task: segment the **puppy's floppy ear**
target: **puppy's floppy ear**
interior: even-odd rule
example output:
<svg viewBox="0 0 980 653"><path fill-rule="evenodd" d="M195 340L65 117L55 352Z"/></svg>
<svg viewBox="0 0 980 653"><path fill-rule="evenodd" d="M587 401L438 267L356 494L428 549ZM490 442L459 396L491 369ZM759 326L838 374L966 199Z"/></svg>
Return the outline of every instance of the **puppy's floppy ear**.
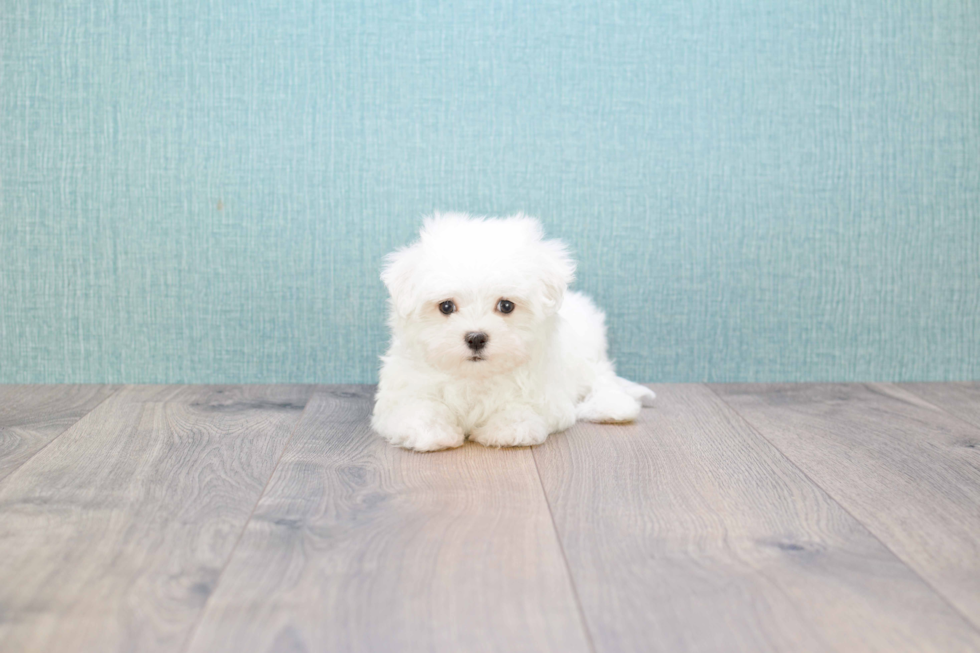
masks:
<svg viewBox="0 0 980 653"><path fill-rule="evenodd" d="M538 263L542 285L542 303L548 313L553 314L560 309L565 291L574 279L576 266L568 252L566 245L558 240L547 240L540 243L541 254Z"/></svg>
<svg viewBox="0 0 980 653"><path fill-rule="evenodd" d="M418 304L417 297L418 292L415 273L421 258L421 250L416 244L393 252L385 256L383 269L380 276L388 291L391 299L391 304L396 313L403 317L408 315Z"/></svg>

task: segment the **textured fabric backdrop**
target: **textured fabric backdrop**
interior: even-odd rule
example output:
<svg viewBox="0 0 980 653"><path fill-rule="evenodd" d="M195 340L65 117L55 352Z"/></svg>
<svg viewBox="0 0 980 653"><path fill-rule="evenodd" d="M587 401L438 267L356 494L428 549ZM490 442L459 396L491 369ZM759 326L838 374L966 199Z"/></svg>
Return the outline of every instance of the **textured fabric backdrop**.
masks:
<svg viewBox="0 0 980 653"><path fill-rule="evenodd" d="M592 293L609 314L612 351L623 374L642 381L980 379L980 3L942 0L595 2L322 2L310 0L3 0L0 16L0 382L372 382L385 341L384 290L376 274L383 253L410 240L424 213L438 208L497 214L523 210L541 217L552 235L567 239L581 260L578 287Z"/></svg>

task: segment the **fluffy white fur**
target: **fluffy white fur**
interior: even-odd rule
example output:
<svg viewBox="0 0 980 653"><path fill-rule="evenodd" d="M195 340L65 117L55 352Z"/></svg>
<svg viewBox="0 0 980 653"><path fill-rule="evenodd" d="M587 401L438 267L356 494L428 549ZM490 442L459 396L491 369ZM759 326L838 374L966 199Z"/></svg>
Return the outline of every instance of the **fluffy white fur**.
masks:
<svg viewBox="0 0 980 653"><path fill-rule="evenodd" d="M545 240L538 220L521 215L500 219L473 218L463 213L437 214L425 221L418 242L388 255L381 277L389 292L391 346L383 360L372 423L375 430L393 444L421 452L461 446L466 437L491 447L541 444L549 434L569 428L577 419L595 422L626 422L638 416L643 398L653 398L653 391L616 376L607 354L605 316L586 295L566 290L574 277L575 265L561 241ZM469 348L464 337L477 331L489 336L485 348L476 353ZM506 315L497 308L503 298L515 303L514 311ZM439 310L440 303L451 300L457 309L447 316Z"/></svg>

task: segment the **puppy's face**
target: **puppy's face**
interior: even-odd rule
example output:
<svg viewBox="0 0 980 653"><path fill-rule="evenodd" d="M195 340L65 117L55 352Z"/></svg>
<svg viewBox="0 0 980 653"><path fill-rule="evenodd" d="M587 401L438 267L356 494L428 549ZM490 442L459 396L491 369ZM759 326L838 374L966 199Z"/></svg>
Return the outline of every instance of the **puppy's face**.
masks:
<svg viewBox="0 0 980 653"><path fill-rule="evenodd" d="M549 320L559 308L564 292L574 273L574 266L560 242L543 240L539 223L521 216L498 220L480 220L452 213L427 220L418 243L389 256L382 277L391 295L391 324L395 337L419 351L432 366L459 376L484 377L505 372L527 363L547 336Z"/></svg>
<svg viewBox="0 0 980 653"><path fill-rule="evenodd" d="M507 371L527 362L536 340L542 316L537 314L526 298L515 296L511 298L492 288L461 288L442 300L424 302L404 325L403 335L413 339L433 366L462 376L484 376Z"/></svg>

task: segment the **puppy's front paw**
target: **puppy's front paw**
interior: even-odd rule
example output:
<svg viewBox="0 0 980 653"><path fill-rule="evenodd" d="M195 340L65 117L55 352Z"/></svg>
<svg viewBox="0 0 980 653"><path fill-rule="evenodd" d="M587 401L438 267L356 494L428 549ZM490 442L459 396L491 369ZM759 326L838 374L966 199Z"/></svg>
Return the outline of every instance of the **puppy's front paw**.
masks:
<svg viewBox="0 0 980 653"><path fill-rule="evenodd" d="M514 414L503 414L493 417L486 423L473 430L470 436L471 439L484 445L494 447L531 446L543 443L549 434L549 430L543 418L529 409L520 411Z"/></svg>
<svg viewBox="0 0 980 653"><path fill-rule="evenodd" d="M411 410L400 410L396 414L386 418L375 418L373 426L384 438L394 445L421 452L460 447L464 442L464 435L461 429L446 412L430 406L421 405Z"/></svg>

